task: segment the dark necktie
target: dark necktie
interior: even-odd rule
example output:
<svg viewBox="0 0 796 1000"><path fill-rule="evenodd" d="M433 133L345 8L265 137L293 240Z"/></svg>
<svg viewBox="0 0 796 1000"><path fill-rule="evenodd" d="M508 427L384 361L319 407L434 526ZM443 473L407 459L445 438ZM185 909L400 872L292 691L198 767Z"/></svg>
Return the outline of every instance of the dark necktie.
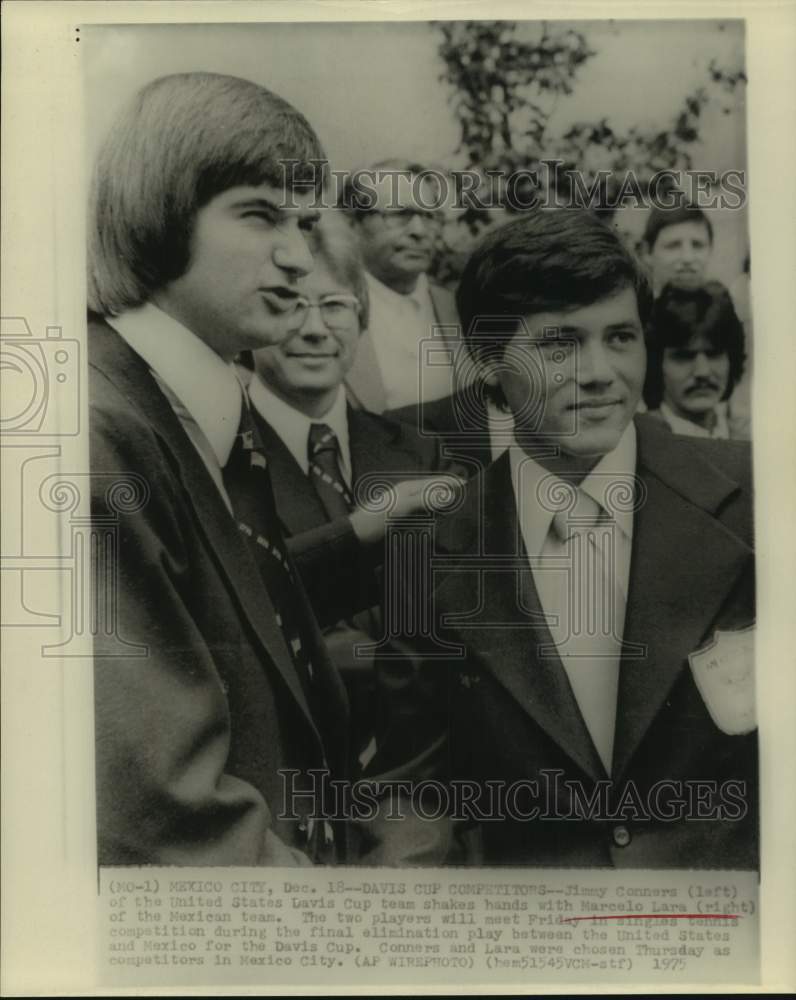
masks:
<svg viewBox="0 0 796 1000"><path fill-rule="evenodd" d="M223 473L223 480L239 529L247 537L276 612L277 618L298 675L309 701L312 669L305 644L302 640L302 617L300 599L277 514L267 463L259 432L250 412L248 400L244 397L239 430Z"/></svg>
<svg viewBox="0 0 796 1000"><path fill-rule="evenodd" d="M340 463L340 446L337 436L331 428L322 423L311 423L308 439L308 456L310 477L327 515L330 520L349 515L354 505L352 495L342 474Z"/></svg>

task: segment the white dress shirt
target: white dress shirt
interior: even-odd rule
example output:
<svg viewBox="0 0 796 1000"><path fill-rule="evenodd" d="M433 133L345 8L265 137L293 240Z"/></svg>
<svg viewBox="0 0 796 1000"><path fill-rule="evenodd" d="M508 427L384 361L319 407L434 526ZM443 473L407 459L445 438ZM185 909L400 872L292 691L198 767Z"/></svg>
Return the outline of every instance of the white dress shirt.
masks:
<svg viewBox="0 0 796 1000"><path fill-rule="evenodd" d="M717 439L726 439L730 437L726 403L719 403L715 408L716 419L713 429L710 430L677 415L664 401L660 403L660 412L671 429L673 433L680 435Z"/></svg>
<svg viewBox="0 0 796 1000"><path fill-rule="evenodd" d="M413 291L409 294L397 293L368 273L366 276L369 296L370 314L368 330L373 343L385 392L387 410L417 403L421 400L421 342L430 339L437 321L426 275L421 274ZM452 366L425 364L422 376L422 401L426 402L444 397L452 392Z"/></svg>
<svg viewBox="0 0 796 1000"><path fill-rule="evenodd" d="M540 497L552 498L564 484L532 459L515 443L509 451L520 528L542 608L581 713L607 771L610 775L615 724L619 666L628 590L633 528L633 509L619 509L611 499L613 488L629 497L635 480L636 448L635 427L630 423L614 450L603 457L578 486L594 508L613 513L613 520L604 521L600 530L591 534L603 546L596 556L597 579L607 581L605 591L611 590L610 609L613 635L595 639L573 637L570 632L570 604L573 586L582 594L584 581L570 579L573 549L551 530L554 514L553 503L540 503ZM588 658L591 649L597 650L593 661Z"/></svg>
<svg viewBox="0 0 796 1000"><path fill-rule="evenodd" d="M151 303L146 304L106 320L147 364L209 472L227 506L232 511L224 486L221 471L227 462L239 428L242 400L242 389L233 364L226 362L192 332Z"/></svg>
<svg viewBox="0 0 796 1000"><path fill-rule="evenodd" d="M277 396L256 374L249 383L249 395L252 404L281 439L305 474L309 475L308 441L311 424L324 423L336 434L340 447L341 470L347 485L351 485L352 472L345 391L339 388L333 405L322 417L310 418Z"/></svg>

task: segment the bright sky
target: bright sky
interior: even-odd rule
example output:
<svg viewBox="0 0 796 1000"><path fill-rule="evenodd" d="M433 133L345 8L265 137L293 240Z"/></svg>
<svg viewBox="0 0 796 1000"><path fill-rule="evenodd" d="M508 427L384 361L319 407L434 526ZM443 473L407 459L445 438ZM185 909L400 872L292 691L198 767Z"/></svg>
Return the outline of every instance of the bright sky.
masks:
<svg viewBox="0 0 796 1000"><path fill-rule="evenodd" d="M306 22L298 24L85 26L82 56L85 60L87 143L90 155L122 105L143 83L166 73L199 70L232 73L266 85L296 105L317 129L334 169L347 169L397 155L429 162L449 161L458 144L458 130L449 108L447 88L438 82L443 66L437 54L438 32L427 22L408 22L331 24ZM730 66L742 62L743 22L742 21L590 21L571 24L584 32L597 55L582 68L573 94L559 102L554 119L557 131L576 120L605 118L620 131L632 124L666 127L685 96L705 81L710 57ZM718 170L745 167L744 115L713 116L705 122L705 139L695 166ZM745 222L741 213L718 223L728 237L717 243L717 276L732 281L745 251ZM527 31L538 32L538 25L527 22Z"/></svg>
<svg viewBox="0 0 796 1000"><path fill-rule="evenodd" d="M103 131L121 103L146 81L165 73L200 69L231 73L265 84L298 106L320 133L334 167L349 168L365 161L403 154L433 160L449 158L458 143L458 132L447 103L447 90L438 81L443 66L436 52L439 35L430 23L393 23L128 26L84 29L89 117L93 134ZM620 130L632 124L666 124L686 94L706 78L705 65L713 55L721 62L736 61L744 45L742 21L579 22L596 54L582 69L573 95L561 101L555 115L562 128L575 119L606 117ZM727 157L738 167L736 152L743 145L742 124L734 115L708 138L710 162ZM539 30L530 22L528 32Z"/></svg>

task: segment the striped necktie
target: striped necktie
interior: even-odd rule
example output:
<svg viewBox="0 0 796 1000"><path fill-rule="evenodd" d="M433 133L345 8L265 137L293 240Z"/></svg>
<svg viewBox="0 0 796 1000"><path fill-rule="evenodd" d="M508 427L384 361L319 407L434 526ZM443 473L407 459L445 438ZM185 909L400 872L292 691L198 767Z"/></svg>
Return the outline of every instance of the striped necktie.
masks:
<svg viewBox="0 0 796 1000"><path fill-rule="evenodd" d="M308 455L310 476L316 491L330 520L348 515L354 506L353 498L342 474L340 462L340 444L335 432L324 423L311 423L308 439Z"/></svg>
<svg viewBox="0 0 796 1000"><path fill-rule="evenodd" d="M306 642L302 638L302 604L292 565L288 555L276 509L268 467L259 432L251 413L248 398L244 397L239 428L231 453L223 471L223 479L239 529L247 538L275 609L278 623L308 699L312 674Z"/></svg>

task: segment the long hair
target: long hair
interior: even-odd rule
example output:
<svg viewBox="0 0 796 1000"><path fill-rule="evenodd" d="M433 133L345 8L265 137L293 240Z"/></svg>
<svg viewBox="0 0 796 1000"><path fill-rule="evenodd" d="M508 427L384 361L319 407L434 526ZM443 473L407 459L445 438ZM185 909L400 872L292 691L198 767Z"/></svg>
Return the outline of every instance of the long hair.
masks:
<svg viewBox="0 0 796 1000"><path fill-rule="evenodd" d="M90 197L88 229L88 303L91 310L110 316L146 302L155 291L182 275L189 265L191 240L197 212L217 195L232 187L270 185L280 190L305 189L321 190L325 175L324 153L317 137L306 119L283 99L258 84L231 76L196 72L161 77L143 88L116 122L98 154Z"/></svg>
<svg viewBox="0 0 796 1000"><path fill-rule="evenodd" d="M698 288L681 288L668 283L655 303L646 330L648 359L645 385L643 394L646 405L652 410L659 407L664 395L663 362L665 349L685 347L695 336L705 337L715 350L728 354L729 374L727 386L721 399L727 399L742 376L746 357L743 325L736 312L727 288L718 281L711 281Z"/></svg>

